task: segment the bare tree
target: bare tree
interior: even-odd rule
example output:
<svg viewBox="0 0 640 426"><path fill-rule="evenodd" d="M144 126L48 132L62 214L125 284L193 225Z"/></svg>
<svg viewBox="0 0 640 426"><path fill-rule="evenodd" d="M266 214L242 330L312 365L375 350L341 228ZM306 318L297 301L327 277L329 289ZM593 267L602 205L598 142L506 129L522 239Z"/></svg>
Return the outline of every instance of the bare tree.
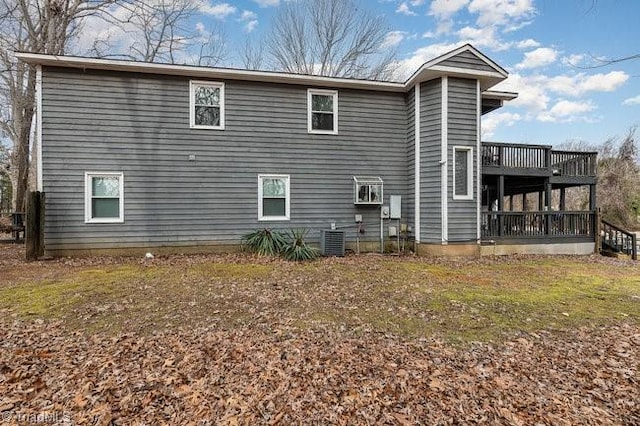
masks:
<svg viewBox="0 0 640 426"><path fill-rule="evenodd" d="M28 186L29 168L30 137L32 129L35 101L36 71L34 67L15 60L13 51L25 51L38 53L63 54L68 42L77 32L82 19L98 11L115 0L0 0L0 102L11 107L1 110L0 127L12 142L11 159L11 174L14 191L14 208L20 210L24 208L25 194Z"/></svg>
<svg viewBox="0 0 640 426"><path fill-rule="evenodd" d="M240 53L240 59L244 68L250 70L257 70L261 69L264 61L264 44L261 39L257 41L248 37L245 40L244 47Z"/></svg>
<svg viewBox="0 0 640 426"><path fill-rule="evenodd" d="M266 48L275 68L289 72L328 76L379 79L388 79L392 76L391 67L395 54L384 48L384 41L389 31L382 16L376 16L367 11L359 0L302 0L284 4L273 20L271 31L267 38Z"/></svg>
<svg viewBox="0 0 640 426"><path fill-rule="evenodd" d="M119 28L120 32L110 33L103 38L95 39L92 54L99 57L120 57L148 62L179 63L187 63L204 66L212 66L224 59L225 49L225 36L220 27L214 25L208 28L199 23L194 26L193 21L202 2L198 0L149 0L120 3L117 10L105 14L101 17Z"/></svg>
<svg viewBox="0 0 640 426"><path fill-rule="evenodd" d="M636 135L636 126L630 128L622 140L614 137L610 138L600 145L592 145L582 142L575 142L563 144L561 148L579 151L594 151L598 152L597 188L597 202L604 218L618 225L632 229L638 228L638 208L640 204L640 149ZM566 195L566 202L569 209L585 210L588 206L589 195L588 188L580 187L578 188L570 188Z"/></svg>

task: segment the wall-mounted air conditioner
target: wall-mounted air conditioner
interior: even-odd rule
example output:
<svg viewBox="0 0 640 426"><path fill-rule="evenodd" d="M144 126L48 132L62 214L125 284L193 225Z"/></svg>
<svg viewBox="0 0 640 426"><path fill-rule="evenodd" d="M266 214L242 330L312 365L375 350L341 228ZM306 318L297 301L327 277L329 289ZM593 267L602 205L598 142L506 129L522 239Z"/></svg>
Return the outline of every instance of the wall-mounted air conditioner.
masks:
<svg viewBox="0 0 640 426"><path fill-rule="evenodd" d="M383 180L379 177L354 177L354 204L359 205L381 205L383 202Z"/></svg>

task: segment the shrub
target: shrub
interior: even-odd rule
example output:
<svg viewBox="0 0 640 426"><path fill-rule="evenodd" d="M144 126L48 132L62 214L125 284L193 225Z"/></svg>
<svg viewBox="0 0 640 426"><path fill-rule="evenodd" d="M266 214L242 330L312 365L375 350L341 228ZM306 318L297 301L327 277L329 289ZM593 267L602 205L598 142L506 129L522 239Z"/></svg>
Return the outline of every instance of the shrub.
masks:
<svg viewBox="0 0 640 426"><path fill-rule="evenodd" d="M282 253L284 246L288 243L283 233L266 228L264 229L260 229L247 234L242 237L243 246L247 247L251 251L260 255L274 256Z"/></svg>
<svg viewBox="0 0 640 426"><path fill-rule="evenodd" d="M306 235L308 231L305 229L291 230L288 235L288 239L283 249L282 253L284 258L291 261L304 261L316 259L320 254L318 250L308 245L305 240Z"/></svg>

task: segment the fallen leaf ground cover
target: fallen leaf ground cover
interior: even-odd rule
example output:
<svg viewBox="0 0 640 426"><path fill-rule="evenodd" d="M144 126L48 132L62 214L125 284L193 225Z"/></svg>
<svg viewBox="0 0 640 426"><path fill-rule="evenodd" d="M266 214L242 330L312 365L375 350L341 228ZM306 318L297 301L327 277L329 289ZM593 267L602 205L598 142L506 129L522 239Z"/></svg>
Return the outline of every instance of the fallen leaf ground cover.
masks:
<svg viewBox="0 0 640 426"><path fill-rule="evenodd" d="M640 267L637 263L601 257L513 257L473 259L427 259L373 255L322 260L301 264L243 255L159 257L151 260L128 258L63 259L25 264L18 245L1 245L0 250L0 412L9 423L27 419L29 415L48 413L82 424L174 423L216 424L640 424Z"/></svg>

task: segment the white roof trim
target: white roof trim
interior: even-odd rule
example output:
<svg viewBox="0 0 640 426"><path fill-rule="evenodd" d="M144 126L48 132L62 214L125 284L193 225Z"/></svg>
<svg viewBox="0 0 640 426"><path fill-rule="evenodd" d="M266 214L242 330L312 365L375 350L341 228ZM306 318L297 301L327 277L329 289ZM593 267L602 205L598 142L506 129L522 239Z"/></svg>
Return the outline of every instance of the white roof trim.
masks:
<svg viewBox="0 0 640 426"><path fill-rule="evenodd" d="M93 69L183 76L193 78L208 78L307 85L320 87L365 89L394 92L406 92L418 82L447 75L478 78L481 82L481 87L487 89L507 78L508 74L505 70L472 46L467 44L425 63L404 83L320 76L268 71L256 71L226 68L217 68L120 60L51 55L34 53L16 52L15 56L24 62L48 66L67 67L85 69ZM473 53L495 70L496 72L438 65L442 62L465 51Z"/></svg>
<svg viewBox="0 0 640 426"><path fill-rule="evenodd" d="M494 91L488 90L483 92L482 93L482 97L485 99L496 99L506 101L514 100L518 97L518 93L512 92Z"/></svg>
<svg viewBox="0 0 640 426"><path fill-rule="evenodd" d="M15 52L15 56L24 62L49 66L96 69L116 71L125 71L169 75L176 75L199 78L208 78L255 81L320 86L339 88L344 87L381 90L386 91L404 91L405 85L401 83L329 77L265 71L253 71L225 68L217 68L130 61L64 56Z"/></svg>

